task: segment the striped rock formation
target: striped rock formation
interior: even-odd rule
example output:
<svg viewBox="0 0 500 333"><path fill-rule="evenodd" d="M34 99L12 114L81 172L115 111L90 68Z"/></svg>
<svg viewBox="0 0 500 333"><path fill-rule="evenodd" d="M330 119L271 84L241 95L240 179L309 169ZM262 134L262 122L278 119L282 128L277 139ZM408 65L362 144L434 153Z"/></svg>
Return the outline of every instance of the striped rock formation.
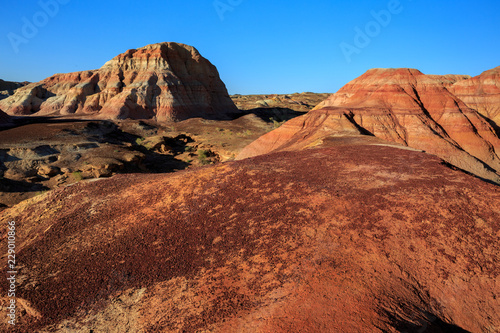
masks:
<svg viewBox="0 0 500 333"><path fill-rule="evenodd" d="M237 110L228 94L226 88L219 76L217 69L193 47L176 43L160 43L128 51L115 57L98 70L55 75L37 83L33 83L17 90L14 95L0 102L0 107L12 115L90 114L109 119L120 119L131 118L135 119L178 120L196 117L219 118Z"/></svg>
<svg viewBox="0 0 500 333"><path fill-rule="evenodd" d="M500 126L500 66L485 72L480 75L468 80L464 80L456 83L449 89L452 92L470 107L476 110L484 116L494 122L496 126Z"/></svg>
<svg viewBox="0 0 500 333"><path fill-rule="evenodd" d="M484 117L449 91L454 85L469 81L467 76L448 76L425 75L415 69L373 69L348 84L304 116L293 119L277 129L265 135L244 149L238 157L239 159L267 153L273 151L301 149L320 145L325 138L340 136L372 135L380 139L425 151L438 156L455 166L491 181L500 182L500 140L494 129Z"/></svg>

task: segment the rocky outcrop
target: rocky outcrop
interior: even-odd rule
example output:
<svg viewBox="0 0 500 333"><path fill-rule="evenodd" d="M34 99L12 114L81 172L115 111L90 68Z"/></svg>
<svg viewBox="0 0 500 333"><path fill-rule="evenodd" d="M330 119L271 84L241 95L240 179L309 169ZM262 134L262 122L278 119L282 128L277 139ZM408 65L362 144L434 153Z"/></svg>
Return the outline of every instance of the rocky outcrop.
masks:
<svg viewBox="0 0 500 333"><path fill-rule="evenodd" d="M237 110L229 96L224 84L220 79L217 69L193 47L176 43L161 43L151 45L135 50L130 50L116 57L97 70L55 75L40 82L31 84L16 91L15 95L0 102L0 106L8 113L14 115L90 114L109 119L122 119L129 118L138 119L153 118L160 121L169 120L181 120L193 117L219 118Z"/></svg>
<svg viewBox="0 0 500 333"><path fill-rule="evenodd" d="M353 135L373 135L384 140L419 149L437 155L453 165L491 181L500 182L500 140L494 129L483 116L468 106L448 90L457 82L468 81L464 76L447 76L425 75L417 70L409 69L373 69L349 83L306 115L289 121L278 129L263 136L243 150L238 157L240 159L279 150L287 150L300 149L315 146L327 137Z"/></svg>
<svg viewBox="0 0 500 333"><path fill-rule="evenodd" d="M468 80L464 80L456 83L449 89L470 107L476 110L484 116L494 122L496 126L500 127L500 67L495 68L485 72L480 75Z"/></svg>
<svg viewBox="0 0 500 333"><path fill-rule="evenodd" d="M345 146L341 147L279 153L168 175L123 175L55 190L3 211L2 221L15 221L19 269L17 295L18 332L52 331L93 332L348 332L498 332L500 328L500 286L498 282L500 243L500 191L498 187L444 166L438 158L423 153L380 146ZM8 284L0 284L1 302L5 306ZM0 242L1 248L8 248L5 236Z"/></svg>
<svg viewBox="0 0 500 333"><path fill-rule="evenodd" d="M30 83L28 82L17 82L5 81L1 79L0 80L0 100L8 97L14 94L15 90L28 84Z"/></svg>

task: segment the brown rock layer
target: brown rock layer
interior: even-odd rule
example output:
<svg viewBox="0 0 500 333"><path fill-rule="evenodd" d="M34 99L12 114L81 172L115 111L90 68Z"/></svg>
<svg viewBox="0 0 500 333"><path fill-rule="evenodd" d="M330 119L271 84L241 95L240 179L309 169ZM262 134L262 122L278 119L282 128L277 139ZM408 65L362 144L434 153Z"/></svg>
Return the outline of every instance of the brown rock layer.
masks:
<svg viewBox="0 0 500 333"><path fill-rule="evenodd" d="M487 120L447 90L456 82L462 82L466 77L426 75L414 69L373 69L345 86L306 115L293 119L278 129L265 135L243 150L238 159L244 158L279 150L294 150L317 145L323 139L330 136L365 134L425 151L438 156L458 167L489 180L500 182L500 140L492 127Z"/></svg>
<svg viewBox="0 0 500 333"><path fill-rule="evenodd" d="M38 115L61 114L88 114L97 115L103 118L118 119L131 118L135 119L154 118L160 121L167 120L180 120L198 116L216 118L236 111L236 107L229 97L224 84L220 79L217 69L193 47L176 43L161 43L151 45L135 50L130 50L116 57L97 70L55 75L40 82L31 84L16 91L15 95L1 101L0 106L9 114L29 115L34 113Z"/></svg>
<svg viewBox="0 0 500 333"><path fill-rule="evenodd" d="M464 80L456 83L449 89L470 107L476 110L484 116L493 121L498 126L500 126L500 67L495 68L485 72L480 75L468 80Z"/></svg>
<svg viewBox="0 0 500 333"><path fill-rule="evenodd" d="M496 332L500 330L500 254L500 188L445 167L438 158L417 152L380 146L347 146L342 147L279 153L171 175L121 175L105 180L79 184L42 195L2 212L2 221L15 220L17 233L18 290L19 332L32 332L42 328L76 332L168 332L395 332L428 330L434 332ZM5 283L0 285L2 296L7 292ZM6 238L2 238L0 246L6 248Z"/></svg>

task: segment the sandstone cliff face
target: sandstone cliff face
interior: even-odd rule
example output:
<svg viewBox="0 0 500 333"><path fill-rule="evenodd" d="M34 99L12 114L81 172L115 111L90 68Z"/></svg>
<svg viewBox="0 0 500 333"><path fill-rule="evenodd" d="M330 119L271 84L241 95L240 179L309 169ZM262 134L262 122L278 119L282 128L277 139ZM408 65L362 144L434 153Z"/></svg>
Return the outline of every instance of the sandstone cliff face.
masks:
<svg viewBox="0 0 500 333"><path fill-rule="evenodd" d="M280 153L168 175L120 175L109 179L57 189L1 212L2 221L16 221L18 261L23 265L18 276L18 332L52 331L95 332L362 332L496 332L500 331L500 286L499 282L500 224L500 188L445 167L438 158L423 153L380 146L347 146ZM0 284L1 302L5 306L8 285ZM2 238L0 246L5 249L7 240ZM1 329L6 330L7 321L1 321Z"/></svg>
<svg viewBox="0 0 500 333"><path fill-rule="evenodd" d="M498 126L500 126L500 67L497 67L471 79L458 82L453 85L450 90L470 107L476 110L484 116L490 119Z"/></svg>
<svg viewBox="0 0 500 333"><path fill-rule="evenodd" d="M236 111L236 107L228 95L225 85L220 79L217 69L193 47L176 43L161 43L151 45L135 50L130 50L116 57L97 70L55 75L40 82L31 84L16 91L15 95L0 102L0 106L9 114L25 115L34 114L40 115L63 114L92 114L102 118L117 119L131 118L136 119L153 118L159 120L180 120L198 116L217 118Z"/></svg>
<svg viewBox="0 0 500 333"><path fill-rule="evenodd" d="M368 134L392 142L419 149L438 156L458 167L489 180L500 182L500 140L491 125L483 117L447 90L455 83L468 79L462 76L447 76L425 75L414 69L373 69L349 83L306 115L291 120L278 129L263 136L242 151L238 158L240 159L277 150L293 150L317 145L323 139L330 136L338 136Z"/></svg>

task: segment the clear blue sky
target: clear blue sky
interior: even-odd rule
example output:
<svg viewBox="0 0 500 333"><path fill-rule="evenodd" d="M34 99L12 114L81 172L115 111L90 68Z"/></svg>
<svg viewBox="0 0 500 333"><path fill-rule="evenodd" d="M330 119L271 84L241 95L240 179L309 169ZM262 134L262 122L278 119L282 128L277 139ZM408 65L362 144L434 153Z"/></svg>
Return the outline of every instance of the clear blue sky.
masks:
<svg viewBox="0 0 500 333"><path fill-rule="evenodd" d="M0 79L16 81L38 81L53 74L99 68L108 60L130 48L138 48L155 42L172 41L193 45L218 68L222 78L231 94L314 92L334 92L348 82L373 67L407 67L416 68L427 74L462 74L477 75L486 70L500 66L500 0L463 1L459 0L430 1L426 0L400 0L400 5L396 7L396 0L363 0L343 1L321 0L302 1L262 0L151 0L147 1L113 0L26 0L5 2L0 13ZM372 11L379 12L390 8L394 11L389 21L386 15L380 18L383 24L375 23ZM45 14L42 3L60 2L57 13L52 5L47 10L52 16ZM340 45L356 48L356 53L351 52L349 63ZM356 37L356 28L371 34L370 40ZM39 25L37 33L24 27L26 23ZM12 43L13 37L18 49L16 54ZM218 3L221 9L216 10L214 3Z"/></svg>

